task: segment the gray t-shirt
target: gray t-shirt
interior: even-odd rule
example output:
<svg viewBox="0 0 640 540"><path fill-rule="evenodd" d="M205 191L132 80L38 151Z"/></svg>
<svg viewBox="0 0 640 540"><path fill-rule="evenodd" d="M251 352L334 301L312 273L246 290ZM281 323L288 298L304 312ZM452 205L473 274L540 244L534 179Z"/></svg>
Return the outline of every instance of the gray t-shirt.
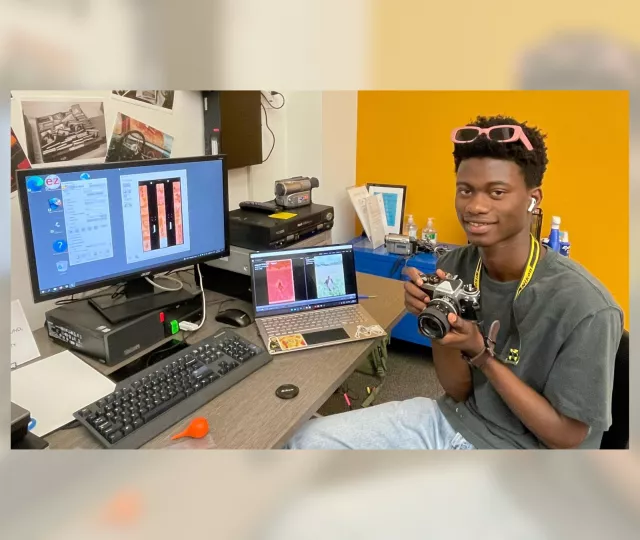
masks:
<svg viewBox="0 0 640 540"><path fill-rule="evenodd" d="M599 448L603 432L611 426L611 399L615 357L623 330L623 313L604 286L576 262L550 250L539 261L531 281L514 301L519 282L497 282L482 271L480 285L482 319L481 328L485 336L492 321L500 319L500 328L495 349L498 357L524 382L546 398L558 412L587 424L591 430L580 448ZM438 400L439 407L453 428L478 448L547 448L514 414L481 371L472 369L473 393L461 404L446 394ZM473 276L480 256L477 247L469 245L454 250L440 257L437 266L450 273L456 274L466 283L473 283Z"/></svg>

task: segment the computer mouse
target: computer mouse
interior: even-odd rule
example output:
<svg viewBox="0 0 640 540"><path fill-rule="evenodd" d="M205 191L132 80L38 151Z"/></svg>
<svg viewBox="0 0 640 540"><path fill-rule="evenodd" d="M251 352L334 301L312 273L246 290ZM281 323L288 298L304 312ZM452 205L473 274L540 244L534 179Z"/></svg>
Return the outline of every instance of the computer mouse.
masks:
<svg viewBox="0 0 640 540"><path fill-rule="evenodd" d="M249 325L253 322L250 316L245 312L239 309L233 308L222 310L216 315L215 320L221 323L237 327L245 327Z"/></svg>

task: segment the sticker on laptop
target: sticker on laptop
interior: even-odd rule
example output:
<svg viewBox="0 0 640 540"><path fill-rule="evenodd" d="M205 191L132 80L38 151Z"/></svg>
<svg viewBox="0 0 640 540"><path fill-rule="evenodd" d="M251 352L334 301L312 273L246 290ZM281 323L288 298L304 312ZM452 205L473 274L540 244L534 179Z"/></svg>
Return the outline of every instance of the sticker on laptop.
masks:
<svg viewBox="0 0 640 540"><path fill-rule="evenodd" d="M279 343L283 350L289 350L307 346L307 344L305 340L301 334L295 334L291 335L281 336L278 339Z"/></svg>
<svg viewBox="0 0 640 540"><path fill-rule="evenodd" d="M358 325L356 331L356 338L362 338L373 337L377 336L384 335L384 330L379 325L375 325L369 326Z"/></svg>
<svg viewBox="0 0 640 540"><path fill-rule="evenodd" d="M270 337L269 340L268 349L269 347L269 352L280 352L282 349L279 342L277 337Z"/></svg>

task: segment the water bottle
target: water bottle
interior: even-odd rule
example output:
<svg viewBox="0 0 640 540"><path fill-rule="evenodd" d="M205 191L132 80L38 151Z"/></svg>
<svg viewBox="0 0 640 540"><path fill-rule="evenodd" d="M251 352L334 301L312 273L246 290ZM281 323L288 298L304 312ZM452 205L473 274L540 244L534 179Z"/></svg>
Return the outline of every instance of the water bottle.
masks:
<svg viewBox="0 0 640 540"><path fill-rule="evenodd" d="M433 224L434 218L428 218L428 222L426 226L422 231L422 240L430 243L435 246L437 243L437 232Z"/></svg>
<svg viewBox="0 0 640 540"><path fill-rule="evenodd" d="M417 238L417 225L416 225L414 220L413 215L409 214L407 221L406 233L410 238L415 239Z"/></svg>
<svg viewBox="0 0 640 540"><path fill-rule="evenodd" d="M554 251L559 251L560 245L560 239L559 230L561 219L559 216L553 216L552 221L551 230L549 236L549 247Z"/></svg>
<svg viewBox="0 0 640 540"><path fill-rule="evenodd" d="M561 240L559 244L559 251L561 255L568 257L570 256L570 247L569 236L567 231L563 231L560 236Z"/></svg>

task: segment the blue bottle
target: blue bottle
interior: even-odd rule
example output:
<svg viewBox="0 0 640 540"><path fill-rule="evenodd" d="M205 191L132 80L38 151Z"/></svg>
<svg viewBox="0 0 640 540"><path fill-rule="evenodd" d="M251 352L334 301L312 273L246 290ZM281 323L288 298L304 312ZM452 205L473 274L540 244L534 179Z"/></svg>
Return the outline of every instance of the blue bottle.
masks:
<svg viewBox="0 0 640 540"><path fill-rule="evenodd" d="M560 236L561 240L559 244L559 251L561 255L568 257L570 256L570 247L569 236L567 231L563 231Z"/></svg>
<svg viewBox="0 0 640 540"><path fill-rule="evenodd" d="M559 229L561 221L561 218L558 216L552 216L552 222L551 229L549 237L549 248L555 251L559 251L560 247L560 233Z"/></svg>

